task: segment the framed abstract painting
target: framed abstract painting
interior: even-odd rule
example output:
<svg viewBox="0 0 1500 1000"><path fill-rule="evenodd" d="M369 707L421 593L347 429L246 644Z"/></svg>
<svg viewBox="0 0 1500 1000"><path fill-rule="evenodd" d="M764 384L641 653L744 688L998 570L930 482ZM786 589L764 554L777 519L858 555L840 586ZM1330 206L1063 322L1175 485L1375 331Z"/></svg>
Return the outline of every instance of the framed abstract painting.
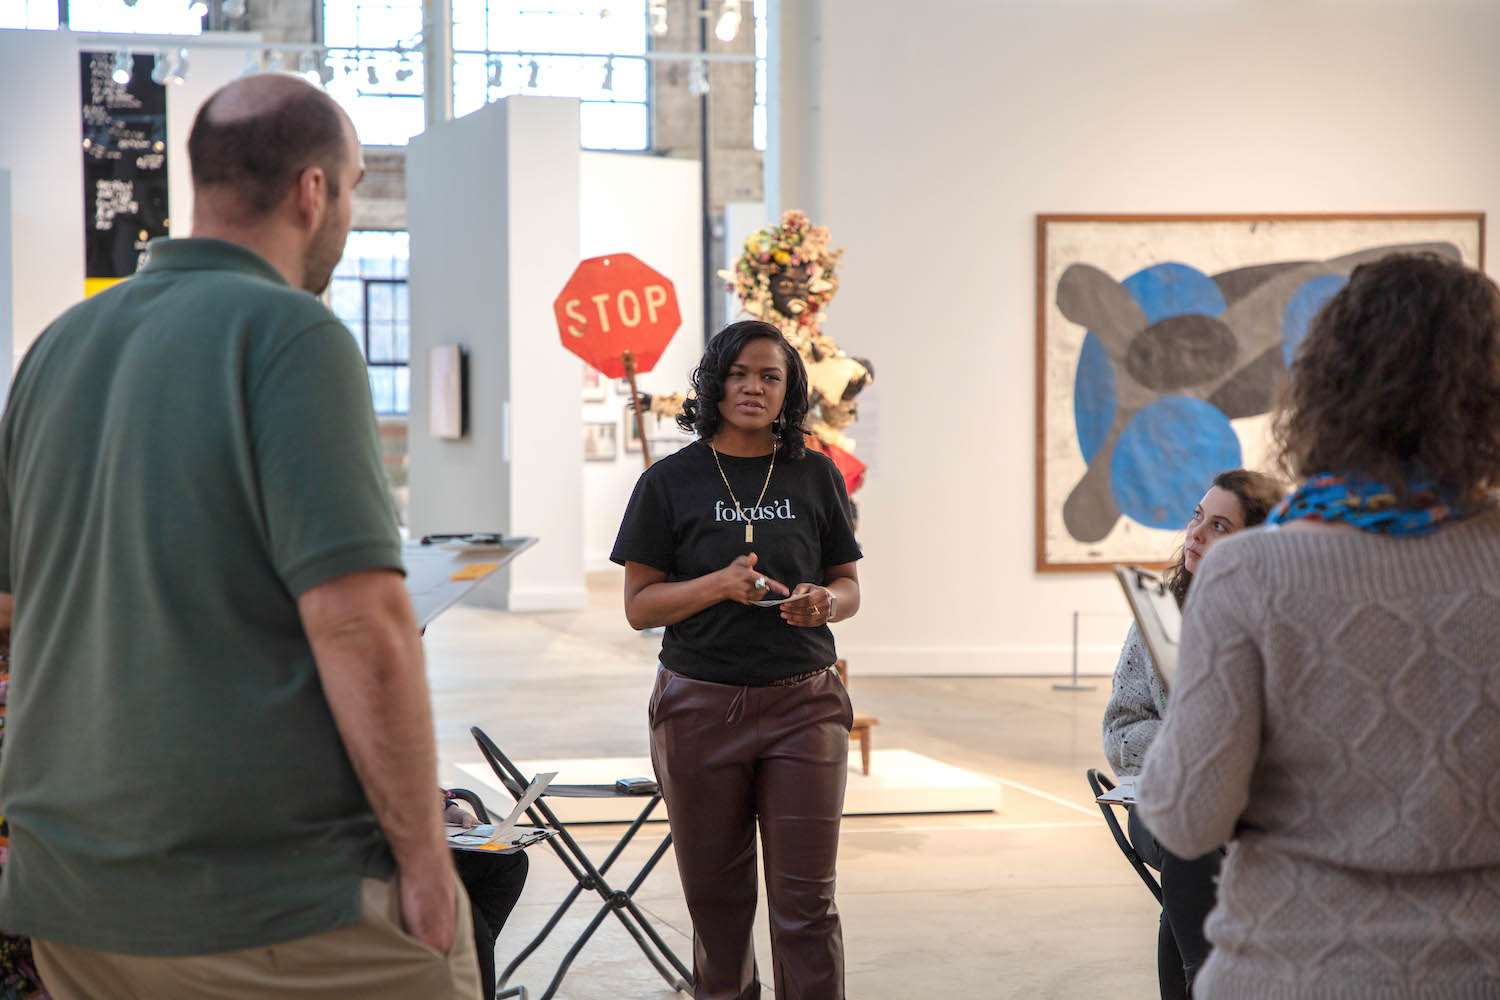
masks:
<svg viewBox="0 0 1500 1000"><path fill-rule="evenodd" d="M1273 472L1268 423L1276 392L1313 317L1359 263L1395 252L1432 252L1483 268L1484 214L1462 213L1315 215L1038 215L1037 219L1037 462L1036 567L1039 572L1102 569L1118 563L1160 564L1170 559L1183 528L1216 472L1240 466Z"/></svg>

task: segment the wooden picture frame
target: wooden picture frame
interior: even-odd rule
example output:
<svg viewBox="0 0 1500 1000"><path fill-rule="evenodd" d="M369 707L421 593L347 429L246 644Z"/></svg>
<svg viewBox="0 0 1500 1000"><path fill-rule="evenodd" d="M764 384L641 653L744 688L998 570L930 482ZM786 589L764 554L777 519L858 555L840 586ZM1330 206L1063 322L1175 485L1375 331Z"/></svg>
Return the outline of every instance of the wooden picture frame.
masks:
<svg viewBox="0 0 1500 1000"><path fill-rule="evenodd" d="M1039 214L1036 218L1036 462L1035 567L1038 572L1104 570L1117 563L1162 565L1180 543L1182 528L1216 472L1237 466L1273 471L1268 428L1274 393L1312 317L1358 264L1402 249L1438 252L1483 268L1485 215L1481 212L1432 213L1131 215Z"/></svg>

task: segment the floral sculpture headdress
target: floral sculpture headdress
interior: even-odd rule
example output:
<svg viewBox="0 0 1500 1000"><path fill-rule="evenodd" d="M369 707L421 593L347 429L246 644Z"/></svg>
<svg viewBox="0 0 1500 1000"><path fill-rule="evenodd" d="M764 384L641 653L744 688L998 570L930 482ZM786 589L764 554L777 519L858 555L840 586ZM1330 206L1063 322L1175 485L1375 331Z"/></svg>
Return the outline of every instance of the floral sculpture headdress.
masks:
<svg viewBox="0 0 1500 1000"><path fill-rule="evenodd" d="M836 268L843 251L830 248L830 232L825 226L813 226L803 212L791 209L783 214L779 224L762 228L748 238L732 272L720 271L748 313L780 327L789 338L800 341L816 336L826 308L839 289Z"/></svg>

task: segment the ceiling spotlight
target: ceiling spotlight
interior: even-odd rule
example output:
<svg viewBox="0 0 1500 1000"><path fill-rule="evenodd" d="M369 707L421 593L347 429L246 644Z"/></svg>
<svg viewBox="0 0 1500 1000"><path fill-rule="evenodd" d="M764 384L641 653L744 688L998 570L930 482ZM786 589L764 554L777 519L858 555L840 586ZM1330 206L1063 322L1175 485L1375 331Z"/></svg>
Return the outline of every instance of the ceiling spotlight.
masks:
<svg viewBox="0 0 1500 1000"><path fill-rule="evenodd" d="M132 79L133 67L133 60L129 50L121 49L115 55L111 77L114 82L121 86L128 86Z"/></svg>
<svg viewBox="0 0 1500 1000"><path fill-rule="evenodd" d="M158 85L165 85L167 81L168 70L167 59L167 53L163 51L157 51L154 56L154 62L150 77L153 82Z"/></svg>
<svg viewBox="0 0 1500 1000"><path fill-rule="evenodd" d="M282 55L279 50L272 49L268 51L266 62L266 66L269 71L275 72L279 72L285 69Z"/></svg>
<svg viewBox="0 0 1500 1000"><path fill-rule="evenodd" d="M702 97L709 93L710 88L706 60L696 59L692 63L688 87L689 91L693 96Z"/></svg>
<svg viewBox="0 0 1500 1000"><path fill-rule="evenodd" d="M396 80L403 82L412 76L414 71L404 55L394 74Z"/></svg>
<svg viewBox="0 0 1500 1000"><path fill-rule="evenodd" d="M503 61L497 56L491 56L489 59L488 70L488 86L492 88L498 88L502 86Z"/></svg>
<svg viewBox="0 0 1500 1000"><path fill-rule="evenodd" d="M190 15L201 18L207 15L208 11L208 6L206 0L191 0L188 9Z"/></svg>
<svg viewBox="0 0 1500 1000"><path fill-rule="evenodd" d="M176 53L171 65L164 75L164 83L171 85L182 85L185 81L185 76L188 69L188 62L187 49L179 48Z"/></svg>
<svg viewBox="0 0 1500 1000"><path fill-rule="evenodd" d="M222 16L226 19L236 19L243 18L247 12L247 0L221 0L220 8Z"/></svg>
<svg viewBox="0 0 1500 1000"><path fill-rule="evenodd" d="M379 84L379 80L374 62L373 61L366 66L366 75L368 82L371 86L375 86Z"/></svg>
<svg viewBox="0 0 1500 1000"><path fill-rule="evenodd" d="M529 63L529 78L527 84L528 88L534 89L538 87L539 67L539 61L533 56Z"/></svg>
<svg viewBox="0 0 1500 1000"><path fill-rule="evenodd" d="M649 12L650 22L650 33L658 37L666 35L669 29L668 20L668 5L667 0L650 0Z"/></svg>
<svg viewBox="0 0 1500 1000"><path fill-rule="evenodd" d="M738 33L742 18L740 7L740 0L723 0L721 7L720 14L715 27L715 36L723 43L733 42Z"/></svg>
<svg viewBox="0 0 1500 1000"><path fill-rule="evenodd" d="M604 77L602 84L602 89L606 91L613 91L613 57L611 56L606 61Z"/></svg>

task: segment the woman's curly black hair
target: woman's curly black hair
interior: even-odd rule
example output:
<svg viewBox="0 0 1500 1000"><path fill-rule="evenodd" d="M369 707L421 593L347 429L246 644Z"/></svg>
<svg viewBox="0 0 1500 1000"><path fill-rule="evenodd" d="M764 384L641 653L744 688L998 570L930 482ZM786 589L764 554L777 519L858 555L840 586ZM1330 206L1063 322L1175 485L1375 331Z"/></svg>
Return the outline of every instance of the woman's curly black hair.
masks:
<svg viewBox="0 0 1500 1000"><path fill-rule="evenodd" d="M717 433L722 419L718 406L724 397L724 383L732 364L749 341L760 338L774 341L781 348L787 367L786 393L781 414L772 427L780 454L786 459L797 460L805 455L804 424L809 407L809 382L805 367L798 353L775 326L759 320L745 320L728 325L712 338L689 380L696 396L685 401L683 413L676 418L679 426L706 441L711 441Z"/></svg>

